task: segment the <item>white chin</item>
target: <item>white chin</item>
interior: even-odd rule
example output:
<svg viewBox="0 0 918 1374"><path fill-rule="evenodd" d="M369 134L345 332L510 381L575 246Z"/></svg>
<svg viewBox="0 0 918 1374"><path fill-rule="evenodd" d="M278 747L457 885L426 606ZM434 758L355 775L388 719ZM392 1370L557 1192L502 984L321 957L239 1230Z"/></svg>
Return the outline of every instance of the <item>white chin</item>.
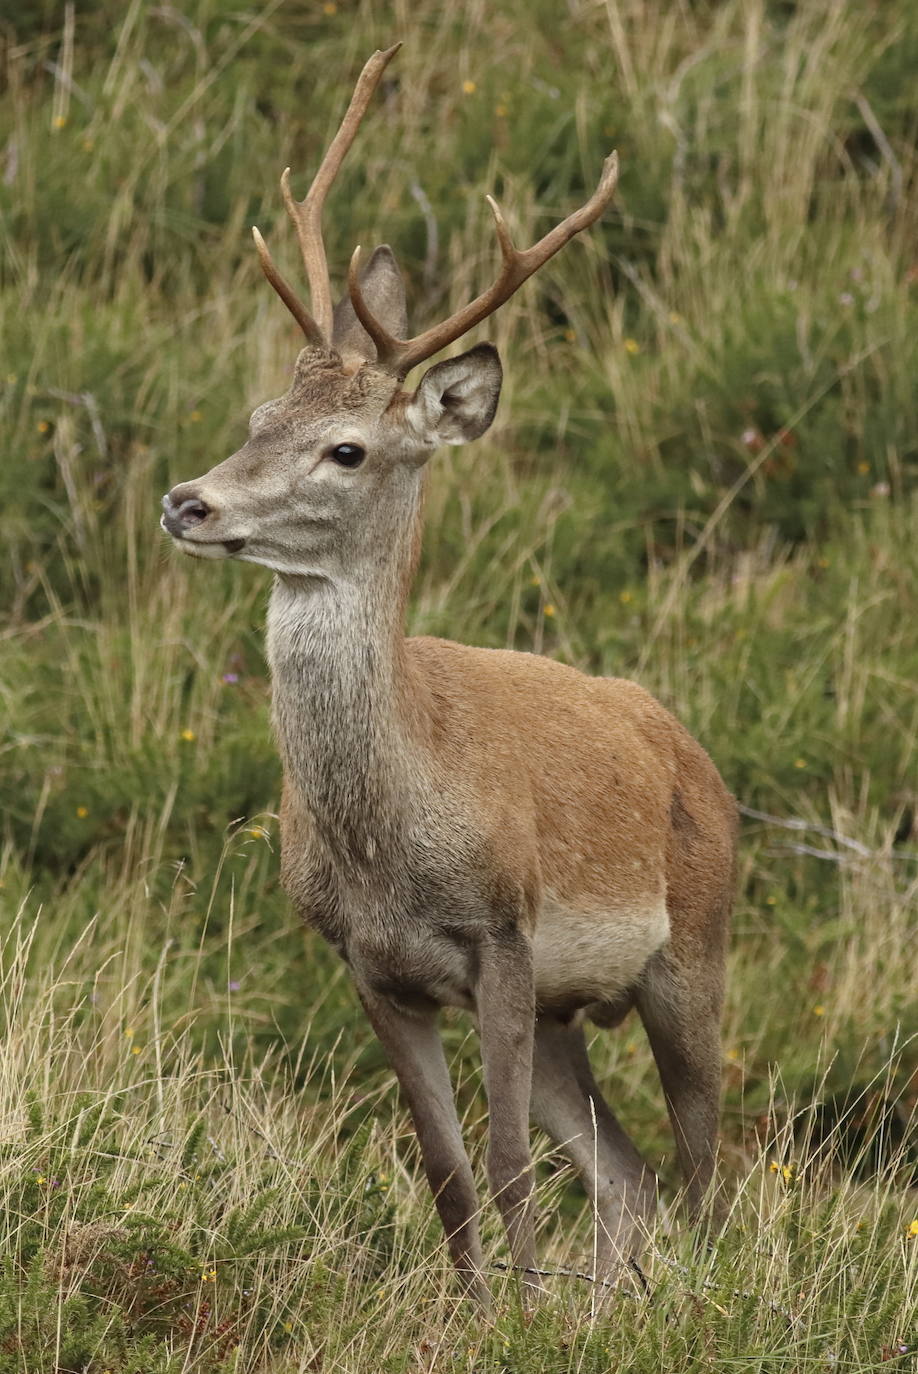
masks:
<svg viewBox="0 0 918 1374"><path fill-rule="evenodd" d="M180 550L189 556L203 559L222 560L231 556L222 544L218 543L209 544L199 543L184 539L179 539L175 541Z"/></svg>

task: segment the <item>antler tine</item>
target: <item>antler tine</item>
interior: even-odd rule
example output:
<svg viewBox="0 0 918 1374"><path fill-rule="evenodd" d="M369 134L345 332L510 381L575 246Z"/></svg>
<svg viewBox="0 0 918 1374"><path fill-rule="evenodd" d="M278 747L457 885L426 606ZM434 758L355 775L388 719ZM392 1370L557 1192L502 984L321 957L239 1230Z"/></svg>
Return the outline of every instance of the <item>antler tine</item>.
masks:
<svg viewBox="0 0 918 1374"><path fill-rule="evenodd" d="M276 268L266 243L258 228L253 226L252 233L264 275L297 321L309 342L320 347L325 347L327 343L326 337L306 308Z"/></svg>
<svg viewBox="0 0 918 1374"><path fill-rule="evenodd" d="M328 342L331 338L333 311L331 285L322 233L321 220L325 199L352 144L384 70L402 45L397 43L388 49L375 52L366 63L358 79L348 108L336 134L328 148L306 196L302 201L295 200L290 185L290 168L285 169L281 179L281 187L287 209L295 227L310 287L312 305L319 328Z"/></svg>
<svg viewBox="0 0 918 1374"><path fill-rule="evenodd" d="M389 334L371 312L362 294L358 271L360 248L356 249L349 266L348 287L353 307L361 323L376 345L378 362L403 376L418 363L428 358L460 337L495 311L532 275L576 234L596 221L611 202L618 179L618 158L614 151L605 161L597 189L589 200L528 249L520 250L514 246L499 207L492 197L487 197L494 219L502 260L500 272L491 287L446 320L409 340L400 340Z"/></svg>

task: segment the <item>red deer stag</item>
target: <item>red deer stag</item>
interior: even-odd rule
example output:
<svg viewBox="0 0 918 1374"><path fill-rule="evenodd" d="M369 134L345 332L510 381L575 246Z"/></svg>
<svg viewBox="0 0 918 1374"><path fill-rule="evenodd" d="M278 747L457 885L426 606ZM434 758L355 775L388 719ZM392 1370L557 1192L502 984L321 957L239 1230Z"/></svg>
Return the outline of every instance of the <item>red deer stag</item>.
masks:
<svg viewBox="0 0 918 1374"><path fill-rule="evenodd" d="M379 246L362 267L359 247L351 258L347 294L334 309L321 227L322 206L394 48L371 56L305 201L294 200L287 170L281 186L300 244L312 298L311 313L280 275L258 230L253 231L265 274L307 336L288 393L255 409L244 447L198 479L176 485L163 499L162 526L189 556L249 560L275 572L267 625L274 721L285 773L281 817L283 884L297 911L340 952L405 1094L451 1254L466 1287L486 1303L476 1194L436 1022L441 1006L469 1008L477 1019L489 1107L488 1180L506 1227L514 1267L536 1270L529 1112L576 1166L595 1205L600 1267L608 1275L635 1254L656 1200L656 1178L599 1092L588 1058L583 1022L614 1026L635 1006L648 1033L667 1102L690 1209L697 1215L710 1194L715 1165L720 1071L720 1020L735 851L735 805L705 751L653 697L630 681L591 677L543 657L404 635L405 607L418 557L426 463L439 446L479 438L494 418L503 374L497 351L486 342L430 367L413 390L402 389L406 374L486 319L575 234L598 220L615 192L618 160L609 156L594 196L530 248L515 248L498 206L490 200L502 262L494 284L444 322L407 339L404 286L390 248Z"/></svg>

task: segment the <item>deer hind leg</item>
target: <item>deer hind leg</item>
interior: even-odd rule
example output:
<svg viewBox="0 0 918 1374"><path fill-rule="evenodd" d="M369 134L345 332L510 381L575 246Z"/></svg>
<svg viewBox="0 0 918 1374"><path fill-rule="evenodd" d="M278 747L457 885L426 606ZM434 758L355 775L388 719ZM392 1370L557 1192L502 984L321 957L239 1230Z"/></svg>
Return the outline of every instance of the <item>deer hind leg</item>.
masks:
<svg viewBox="0 0 918 1374"><path fill-rule="evenodd" d="M588 1196L596 1201L597 1255L600 1276L614 1275L625 1262L638 1256L645 1226L656 1208L656 1175L637 1150L606 1103L596 1083L589 1060L582 1026L544 1017L537 1021L535 1035L532 1106L533 1119L549 1136L579 1172Z"/></svg>
<svg viewBox="0 0 918 1374"><path fill-rule="evenodd" d="M670 946L650 961L637 994L637 1007L648 1036L663 1087L681 1169L689 1212L693 1220L700 1220L707 1208L716 1221L721 1219L722 1205L711 1194L715 1173L718 1135L721 1068L721 1042L720 1023L723 994L722 966L716 956L690 963L677 960Z"/></svg>

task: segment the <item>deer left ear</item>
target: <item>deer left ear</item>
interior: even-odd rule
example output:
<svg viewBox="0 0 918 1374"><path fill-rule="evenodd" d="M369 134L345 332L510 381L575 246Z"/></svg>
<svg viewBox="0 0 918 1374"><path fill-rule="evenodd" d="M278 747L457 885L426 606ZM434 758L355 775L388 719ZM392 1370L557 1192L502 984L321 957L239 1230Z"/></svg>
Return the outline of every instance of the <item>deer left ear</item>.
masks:
<svg viewBox="0 0 918 1374"><path fill-rule="evenodd" d="M502 380L502 369L496 347L486 343L478 345L460 356L438 363L426 372L407 406L406 418L417 434L432 444L458 444L476 439L488 429L496 412Z"/></svg>

